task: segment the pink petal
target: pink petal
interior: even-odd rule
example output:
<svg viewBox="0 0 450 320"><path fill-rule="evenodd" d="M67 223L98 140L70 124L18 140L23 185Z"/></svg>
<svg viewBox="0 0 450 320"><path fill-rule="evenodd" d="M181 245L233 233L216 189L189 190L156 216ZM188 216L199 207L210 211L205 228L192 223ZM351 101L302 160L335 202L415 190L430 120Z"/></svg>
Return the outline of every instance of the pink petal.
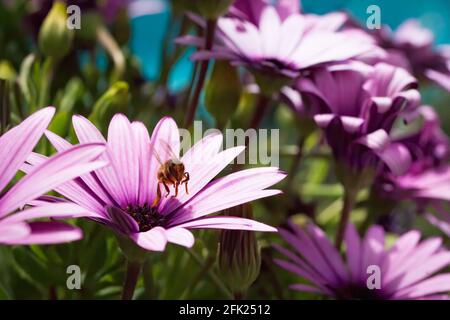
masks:
<svg viewBox="0 0 450 320"><path fill-rule="evenodd" d="M115 227L119 230L124 234L135 233L139 231L139 226L138 224L131 216L121 209L116 207L107 207L106 210L109 216L109 221L113 223Z"/></svg>
<svg viewBox="0 0 450 320"><path fill-rule="evenodd" d="M45 130L49 124L54 114L55 110L52 106L41 110L35 113L26 119L19 125L8 132L0 138L0 191L5 187L14 176L28 155L34 148L40 139Z"/></svg>
<svg viewBox="0 0 450 320"><path fill-rule="evenodd" d="M14 223L23 221L28 220L42 218L68 218L91 217L99 217L98 214L91 212L80 206L72 203L60 202L62 203L53 203L27 209L14 214L8 216L1 221L3 222Z"/></svg>
<svg viewBox="0 0 450 320"><path fill-rule="evenodd" d="M177 212L177 223L187 221L204 216L208 214L261 198L281 193L277 190L262 190L277 183L287 176L276 168L264 167L266 168L257 168L239 171L216 180L206 186L193 198Z"/></svg>
<svg viewBox="0 0 450 320"><path fill-rule="evenodd" d="M54 221L49 222L35 222L29 223L30 228L32 232L27 236L23 237L6 241L7 244L14 245L41 244L55 244L69 242L79 240L81 239L83 235L81 229L60 222Z"/></svg>
<svg viewBox="0 0 450 320"><path fill-rule="evenodd" d="M86 173L99 168L105 166L105 162L90 162L104 152L105 148L102 144L89 144L76 146L69 150L58 154L50 158L44 163L34 170L28 175L22 179L7 192L0 201L0 216L3 216L26 204L28 201L32 200L65 182Z"/></svg>
<svg viewBox="0 0 450 320"><path fill-rule="evenodd" d="M385 235L384 230L381 226L375 225L370 227L366 233L362 243L361 254L362 252L362 259L361 263L362 271L361 276L362 274L362 282L367 276L366 271L369 265L375 265L379 266L381 262L384 253L385 243Z"/></svg>
<svg viewBox="0 0 450 320"><path fill-rule="evenodd" d="M147 250L154 251L164 251L167 243L167 236L164 228L160 227L156 227L146 232L141 232L130 234L131 239L135 241L138 245Z"/></svg>
<svg viewBox="0 0 450 320"><path fill-rule="evenodd" d="M443 73L430 69L429 69L425 71L425 73L426 77L435 82L439 85L446 90L450 92L450 74L447 74Z"/></svg>
<svg viewBox="0 0 450 320"><path fill-rule="evenodd" d="M110 161L116 172L122 188L122 191L125 196L125 201L119 204L124 206L130 203L136 203L138 199L139 187L139 154L137 153L135 141L129 120L123 114L117 114L111 120L108 131L108 147L111 157Z"/></svg>
<svg viewBox="0 0 450 320"><path fill-rule="evenodd" d="M166 230L166 234L168 242L174 243L185 247L190 248L194 245L195 239L192 233L188 230L184 228L178 227L173 227L175 228L170 228Z"/></svg>
<svg viewBox="0 0 450 320"><path fill-rule="evenodd" d="M263 55L267 58L276 58L279 47L279 34L281 23L279 16L274 7L268 5L263 11L261 17L259 27L260 36L262 41L262 49Z"/></svg>
<svg viewBox="0 0 450 320"><path fill-rule="evenodd" d="M426 278L432 275L445 267L450 265L450 252L442 252L434 255L425 260L419 265L415 268L409 271L402 277L392 282L392 286L396 286L397 290L405 288Z"/></svg>
<svg viewBox="0 0 450 320"><path fill-rule="evenodd" d="M98 214L103 215L104 213L104 203L97 198L89 192L74 180L68 181L53 189L73 202L89 210ZM24 164L21 169L24 173L30 174L34 170L35 170L42 164L47 161L47 157L40 155L41 154L31 153L27 160L31 164ZM35 202L34 200L27 203L30 205Z"/></svg>
<svg viewBox="0 0 450 320"><path fill-rule="evenodd" d="M450 274L446 273L447 274L441 274L428 279L406 289L402 290L397 293L395 297L398 299L411 299L424 297L431 294L442 293L448 293L450 290Z"/></svg>
<svg viewBox="0 0 450 320"><path fill-rule="evenodd" d="M0 243L4 243L8 241L11 241L15 239L19 239L24 237L28 235L31 231L31 229L28 224L23 222L9 223L5 223L4 221L0 221Z"/></svg>
<svg viewBox="0 0 450 320"><path fill-rule="evenodd" d="M353 224L349 223L347 226L345 234L346 254L348 266L350 271L351 277L353 281L358 281L360 278L362 262L361 241L356 229Z"/></svg>
<svg viewBox="0 0 450 320"><path fill-rule="evenodd" d="M80 178L94 194L100 198L103 206L106 205L113 205L111 197L103 186L99 184L98 179L94 178L90 173L85 175L80 176ZM67 141L50 131L46 131L45 134L46 136L58 152L67 151L74 146Z"/></svg>
<svg viewBox="0 0 450 320"><path fill-rule="evenodd" d="M125 194L122 192L122 188L117 175L113 166L110 165L95 171L95 173L101 183L116 202L121 202L122 204L125 200ZM92 143L99 142L106 143L106 141L98 129L87 119L81 116L77 115L72 118L74 129L80 143ZM100 156L100 159L109 162L111 157L108 150Z"/></svg>
<svg viewBox="0 0 450 320"><path fill-rule="evenodd" d="M276 232L277 229L262 223L253 220L242 218L236 217L232 217L222 216L220 217L214 217L204 218L187 222L177 225L177 227L190 228L197 228L220 229L243 230L255 231L270 232Z"/></svg>
<svg viewBox="0 0 450 320"><path fill-rule="evenodd" d="M152 159L152 155L150 153L150 139L148 131L144 124L140 122L133 122L131 125L139 159L139 192L138 201L140 205L143 205L150 202L150 187L151 181L154 181L156 177L151 178L150 173L150 160Z"/></svg>

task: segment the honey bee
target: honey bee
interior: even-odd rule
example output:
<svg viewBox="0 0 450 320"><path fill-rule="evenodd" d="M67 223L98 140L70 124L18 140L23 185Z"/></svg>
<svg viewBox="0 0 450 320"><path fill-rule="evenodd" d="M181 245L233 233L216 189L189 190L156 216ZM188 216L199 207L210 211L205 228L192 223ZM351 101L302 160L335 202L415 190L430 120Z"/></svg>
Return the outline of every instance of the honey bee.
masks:
<svg viewBox="0 0 450 320"><path fill-rule="evenodd" d="M166 191L166 197L170 196L170 191L169 186L173 184L175 191L174 197L178 197L179 186L183 184L185 185L186 194L188 194L188 182L190 178L189 173L185 171L185 166L164 141L160 141L163 146L171 156L171 159L166 161L162 161L160 156L155 151L155 155L157 159L160 164L160 166L157 172L157 196L153 202L152 208L156 207L159 203L161 199L162 195L161 188L161 183Z"/></svg>

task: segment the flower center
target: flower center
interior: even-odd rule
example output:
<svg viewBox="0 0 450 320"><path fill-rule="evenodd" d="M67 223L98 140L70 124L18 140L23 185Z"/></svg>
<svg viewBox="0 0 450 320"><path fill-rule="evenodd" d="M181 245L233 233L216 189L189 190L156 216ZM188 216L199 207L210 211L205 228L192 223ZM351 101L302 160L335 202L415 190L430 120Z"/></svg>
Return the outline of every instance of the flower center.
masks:
<svg viewBox="0 0 450 320"><path fill-rule="evenodd" d="M155 208L151 208L147 203L142 206L134 206L136 205L130 206L130 205L126 207L126 211L137 223L139 227L139 232L145 232L155 227L164 225L165 220L165 216L161 215Z"/></svg>
<svg viewBox="0 0 450 320"><path fill-rule="evenodd" d="M349 284L341 288L335 290L338 299L349 300L384 300L388 298L381 289L369 289L367 286L359 284Z"/></svg>

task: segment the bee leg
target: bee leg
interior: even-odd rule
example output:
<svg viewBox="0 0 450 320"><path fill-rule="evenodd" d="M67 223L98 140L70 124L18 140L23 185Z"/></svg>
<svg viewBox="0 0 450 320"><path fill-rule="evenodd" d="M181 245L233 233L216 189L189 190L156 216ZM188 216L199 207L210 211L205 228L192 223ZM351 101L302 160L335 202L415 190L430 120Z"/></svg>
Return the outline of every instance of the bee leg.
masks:
<svg viewBox="0 0 450 320"><path fill-rule="evenodd" d="M170 192L170 190L167 184L163 181L162 183L167 193L165 197L167 198L169 196Z"/></svg>
<svg viewBox="0 0 450 320"><path fill-rule="evenodd" d="M189 173L187 172L184 173L185 179L180 183L184 183L185 185L186 194L190 194L188 192L188 182L190 179Z"/></svg>
<svg viewBox="0 0 450 320"><path fill-rule="evenodd" d="M177 182L174 184L175 188L175 193L174 197L177 197L178 193L178 188L180 183L178 182Z"/></svg>
<svg viewBox="0 0 450 320"><path fill-rule="evenodd" d="M160 183L158 183L157 186L157 196L153 202L151 208L154 208L159 204L161 197Z"/></svg>

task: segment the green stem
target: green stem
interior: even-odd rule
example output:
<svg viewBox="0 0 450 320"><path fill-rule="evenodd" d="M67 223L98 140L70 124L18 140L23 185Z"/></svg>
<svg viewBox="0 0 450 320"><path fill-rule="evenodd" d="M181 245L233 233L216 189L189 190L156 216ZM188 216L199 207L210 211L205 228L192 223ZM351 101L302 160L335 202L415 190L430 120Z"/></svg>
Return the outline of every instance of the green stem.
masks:
<svg viewBox="0 0 450 320"><path fill-rule="evenodd" d="M353 209L356 199L357 192L350 192L346 189L344 192L344 196L343 201L344 201L343 206L341 213L341 217L336 235L335 241L335 245L338 250L340 249L344 238L346 228L349 222L351 212Z"/></svg>
<svg viewBox="0 0 450 320"><path fill-rule="evenodd" d="M255 106L254 113L249 125L249 129L258 129L264 117L267 112L271 99L270 97L262 93L258 96L258 100Z"/></svg>
<svg viewBox="0 0 450 320"><path fill-rule="evenodd" d="M51 83L53 79L53 69L55 65L55 61L51 57L47 57L44 62L42 69L42 76L38 102L37 109L41 108L48 105L49 101L50 93Z"/></svg>
<svg viewBox="0 0 450 320"><path fill-rule="evenodd" d="M99 42L108 53L113 61L114 67L114 72L112 76L112 82L114 82L121 79L125 71L125 58L123 53L113 36L109 32L105 27L102 26L97 29L97 38Z"/></svg>
<svg viewBox="0 0 450 320"><path fill-rule="evenodd" d="M254 111L253 116L249 124L248 129L253 129L257 130L259 127L267 111L271 101L270 97L262 93L259 96L253 111ZM233 167L233 172L243 169L243 165L236 162ZM248 137L245 141L246 152L248 152L249 148L248 149L251 138L252 137Z"/></svg>
<svg viewBox="0 0 450 320"><path fill-rule="evenodd" d="M305 137L301 134L297 143L297 145L298 149L296 154L295 154L291 164L287 178L285 190L286 190L286 194L289 194L291 189L293 185L294 179L299 168L300 164L303 154L303 150L305 139Z"/></svg>
<svg viewBox="0 0 450 320"><path fill-rule="evenodd" d="M141 263L137 262L127 261L127 268L125 280L123 287L122 296L122 300L131 300L133 297L134 293L142 266Z"/></svg>
<svg viewBox="0 0 450 320"><path fill-rule="evenodd" d="M150 299L151 299L155 298L154 289L154 284L151 263L147 260L144 264L142 273L143 273L144 284L144 288L146 296Z"/></svg>
<svg viewBox="0 0 450 320"><path fill-rule="evenodd" d="M233 294L229 291L225 285L220 279L213 271L213 270L209 269L207 274L217 287L226 297L226 299L233 299ZM187 250L188 252L191 256L196 262L198 264L202 267L204 266L202 260L196 253L191 250Z"/></svg>
<svg viewBox="0 0 450 320"><path fill-rule="evenodd" d="M205 60L201 62L196 86L195 87L193 95L188 107L184 124L186 129L193 123L199 100L200 96L206 77L208 69L209 64L209 60ZM207 21L205 33L205 42L204 49L209 50L212 48L217 21L218 20L212 19Z"/></svg>

